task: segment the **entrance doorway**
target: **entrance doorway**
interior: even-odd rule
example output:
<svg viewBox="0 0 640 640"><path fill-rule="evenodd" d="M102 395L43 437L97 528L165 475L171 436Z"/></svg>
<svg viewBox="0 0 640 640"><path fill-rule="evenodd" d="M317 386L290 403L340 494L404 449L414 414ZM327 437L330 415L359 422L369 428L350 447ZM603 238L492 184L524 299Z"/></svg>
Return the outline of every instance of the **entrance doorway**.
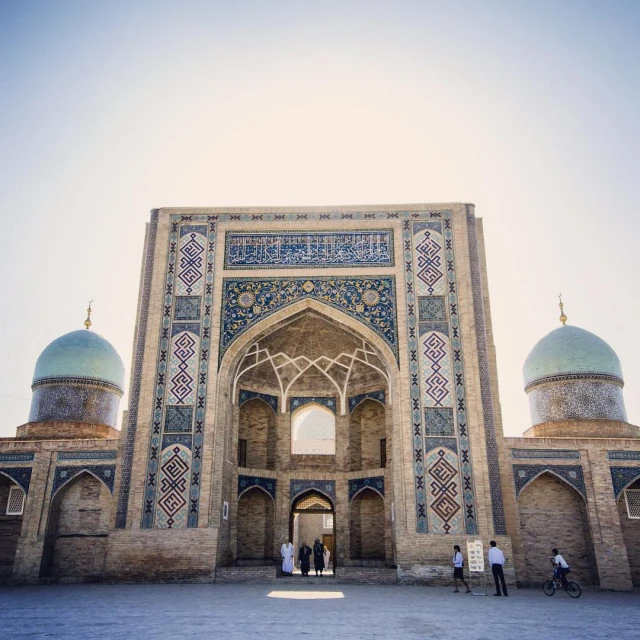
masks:
<svg viewBox="0 0 640 640"><path fill-rule="evenodd" d="M311 490L296 498L292 505L290 517L290 538L294 545L295 551L296 567L295 571L299 573L299 566L297 562L300 548L305 541L312 549L315 539L320 539L321 543L326 546L331 555L326 573L333 574L335 567L336 529L334 505L328 497L316 491ZM312 556L311 561L311 571L310 575L314 575L315 571Z"/></svg>

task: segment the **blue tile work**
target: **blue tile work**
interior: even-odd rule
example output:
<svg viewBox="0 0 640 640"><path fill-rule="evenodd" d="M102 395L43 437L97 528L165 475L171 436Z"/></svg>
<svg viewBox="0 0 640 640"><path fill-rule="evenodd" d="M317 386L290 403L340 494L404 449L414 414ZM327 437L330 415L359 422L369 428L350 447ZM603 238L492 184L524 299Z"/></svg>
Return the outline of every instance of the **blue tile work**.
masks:
<svg viewBox="0 0 640 640"><path fill-rule="evenodd" d="M369 488L375 491L384 498L384 476L379 476L377 477L373 477L354 479L350 479L348 483L349 501L353 500L357 493L366 488Z"/></svg>
<svg viewBox="0 0 640 640"><path fill-rule="evenodd" d="M115 465L98 465L76 466L59 466L55 468L52 491L52 497L64 485L82 472L88 472L99 480L113 493L116 467Z"/></svg>
<svg viewBox="0 0 640 640"><path fill-rule="evenodd" d="M131 477L136 435L143 362L150 301L154 256L157 232L158 216L158 210L152 211L146 241L146 249L141 290L141 296L132 367L128 419L128 425L121 466L121 475L119 496L116 511L115 528L121 529L126 527L131 483Z"/></svg>
<svg viewBox="0 0 640 640"><path fill-rule="evenodd" d="M458 291L451 211L446 211L413 213L403 224L410 378L414 443L414 470L416 499L417 533L478 533L467 415L462 343L458 310ZM419 322L419 296L440 296L446 299L449 322L430 321L434 326ZM427 447L428 434L446 436L447 448ZM438 415L425 416L424 410L430 408L438 409ZM455 449L449 438L456 439ZM450 416L444 414L444 408L448 408Z"/></svg>
<svg viewBox="0 0 640 640"><path fill-rule="evenodd" d="M15 453L0 453L0 462L20 462L33 461L35 456L35 452L17 452Z"/></svg>
<svg viewBox="0 0 640 640"><path fill-rule="evenodd" d="M445 296L418 296L418 319L420 323L432 321L446 322L446 303Z"/></svg>
<svg viewBox="0 0 640 640"><path fill-rule="evenodd" d="M640 478L640 467L610 467L614 496L617 499L625 488Z"/></svg>
<svg viewBox="0 0 640 640"><path fill-rule="evenodd" d="M538 465L514 464L513 467L514 480L516 491L516 497L518 497L524 488L533 480L543 473L550 472L563 479L577 490L586 501L586 490L585 486L582 466L578 465L548 465L542 464Z"/></svg>
<svg viewBox="0 0 640 640"><path fill-rule="evenodd" d="M316 490L330 498L335 506L336 501L335 480L290 480L290 502L292 503L300 495L310 490Z"/></svg>
<svg viewBox="0 0 640 640"><path fill-rule="evenodd" d="M32 467L0 467L0 473L4 474L16 482L23 490L28 495L32 471Z"/></svg>
<svg viewBox="0 0 640 640"><path fill-rule="evenodd" d="M482 404L487 458L494 530L496 535L507 535L500 475L498 448L496 435L487 343L487 333L484 308L483 289L478 249L475 217L472 206L467 205L467 231L469 247L470 265L473 299L473 306Z"/></svg>
<svg viewBox="0 0 640 640"><path fill-rule="evenodd" d="M201 305L202 300L200 296L177 296L174 309L174 320L179 321L200 321Z"/></svg>
<svg viewBox="0 0 640 640"><path fill-rule="evenodd" d="M249 328L284 307L304 299L314 299L337 309L358 320L381 336L398 358L398 345L396 311L395 277L389 276L362 276L358 277L268 278L260 279L250 278L224 279L221 312L219 362L231 344Z"/></svg>
<svg viewBox="0 0 640 640"><path fill-rule="evenodd" d="M193 215L171 215L165 278L165 293L159 340L155 392L141 528L166 528L197 527L200 502L202 452L211 337L210 333L216 232L215 216ZM178 300L182 296L200 299L201 316L198 322L175 322ZM179 430L181 438L165 435ZM179 313L187 313L183 304ZM196 302L192 300L188 306L192 308ZM189 418L187 408L191 411L193 418Z"/></svg>
<svg viewBox="0 0 640 640"><path fill-rule="evenodd" d="M276 496L277 479L251 476L238 475L238 498L246 491L254 487L259 487L265 490L273 499L275 502Z"/></svg>
<svg viewBox="0 0 640 640"><path fill-rule="evenodd" d="M607 451L608 459L613 460L636 460L640 461L640 451Z"/></svg>
<svg viewBox="0 0 640 640"><path fill-rule="evenodd" d="M455 437L427 437L425 440L425 450L428 454L432 450L438 448L447 448L457 454L458 452L457 442L457 438Z"/></svg>
<svg viewBox="0 0 640 640"><path fill-rule="evenodd" d="M272 395L246 390L241 389L239 393L239 397L238 406L240 406L249 400L256 398L262 400L270 406L277 415L278 407L278 398Z"/></svg>
<svg viewBox="0 0 640 640"><path fill-rule="evenodd" d="M273 268L298 268L303 266L315 268L365 266L372 267L394 266L393 229L378 229L374 230L297 231L243 232L230 231L225 234L225 269L254 269L258 267Z"/></svg>
<svg viewBox="0 0 640 640"><path fill-rule="evenodd" d="M351 414L360 403L367 399L372 399L377 401L384 405L385 403L385 391L383 390L361 394L348 398L349 413Z"/></svg>
<svg viewBox="0 0 640 640"><path fill-rule="evenodd" d="M290 397L289 408L291 413L294 411L307 404L315 403L326 407L335 413L336 413L336 399L333 397L316 397L307 396L303 397Z"/></svg>
<svg viewBox="0 0 640 640"><path fill-rule="evenodd" d="M526 449L512 449L512 459L580 459L580 452L576 450L562 450Z"/></svg>
<svg viewBox="0 0 640 640"><path fill-rule="evenodd" d="M82 451L61 451L57 453L57 460L115 460L117 457L117 450Z"/></svg>

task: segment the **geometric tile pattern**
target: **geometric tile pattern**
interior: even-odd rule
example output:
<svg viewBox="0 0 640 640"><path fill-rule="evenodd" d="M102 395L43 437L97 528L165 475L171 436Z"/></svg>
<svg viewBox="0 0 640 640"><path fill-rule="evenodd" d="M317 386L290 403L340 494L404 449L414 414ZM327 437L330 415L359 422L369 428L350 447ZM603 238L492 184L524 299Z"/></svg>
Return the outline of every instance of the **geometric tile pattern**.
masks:
<svg viewBox="0 0 640 640"><path fill-rule="evenodd" d="M640 461L640 451L608 451L608 459L613 460L635 460Z"/></svg>
<svg viewBox="0 0 640 640"><path fill-rule="evenodd" d="M251 488L258 487L266 491L273 499L275 502L276 496L276 492L277 480L272 478L268 478L253 476L238 475L238 498L245 492Z"/></svg>
<svg viewBox="0 0 640 640"><path fill-rule="evenodd" d="M611 467L610 469L612 480L614 495L616 499L617 499L625 488L636 480L640 478L640 467Z"/></svg>
<svg viewBox="0 0 640 640"><path fill-rule="evenodd" d="M0 467L0 473L7 476L16 482L23 490L27 495L29 490L32 471L32 467Z"/></svg>
<svg viewBox="0 0 640 640"><path fill-rule="evenodd" d="M458 452L457 442L457 438L455 437L427 437L425 440L425 451L427 454L432 450L436 448L446 448L452 451L457 454Z"/></svg>
<svg viewBox="0 0 640 640"><path fill-rule="evenodd" d="M349 501L351 502L355 496L357 494L365 488L369 488L377 492L380 496L384 498L384 476L377 477L373 477L354 479L350 479L348 482L348 489Z"/></svg>
<svg viewBox="0 0 640 640"><path fill-rule="evenodd" d="M76 466L59 466L55 468L52 491L52 498L59 489L73 478L83 472L87 472L92 475L101 482L113 493L115 477L115 471L116 467L114 463L113 465L98 465Z"/></svg>
<svg viewBox="0 0 640 640"><path fill-rule="evenodd" d="M0 453L0 462L17 462L34 461L35 452L18 452L16 453Z"/></svg>
<svg viewBox="0 0 640 640"><path fill-rule="evenodd" d="M440 321L445 322L447 318L446 317L445 296L418 296L418 302L419 322L432 321Z"/></svg>
<svg viewBox="0 0 640 640"><path fill-rule="evenodd" d="M403 233L405 260L408 339L414 449L414 469L417 527L417 533L437 532L442 533L456 531L469 534L477 534L476 508L470 452L470 441L467 424L466 396L458 302L458 290L451 210L412 214L413 221L405 220ZM439 296L448 306L443 314L419 298ZM456 445L438 448L428 444L431 435L441 438L456 438ZM433 473L444 481L446 469L453 469L456 475L444 482L434 478ZM419 321L421 312L423 317L449 318L448 322L440 320Z"/></svg>
<svg viewBox="0 0 640 640"><path fill-rule="evenodd" d="M336 499L335 480L298 480L292 479L290 482L290 501L291 503L301 494L309 490L316 490L324 494L330 498L335 506Z"/></svg>
<svg viewBox="0 0 640 640"><path fill-rule="evenodd" d="M57 453L57 460L115 460L117 457L117 450L100 450L98 451L61 451Z"/></svg>
<svg viewBox="0 0 640 640"><path fill-rule="evenodd" d="M516 493L517 498L524 488L533 480L545 472L549 472L564 480L578 491L586 501L586 490L585 486L582 466L578 465L525 465L513 464L513 470Z"/></svg>
<svg viewBox="0 0 640 640"><path fill-rule="evenodd" d="M254 399L261 399L273 409L273 410L277 415L278 398L277 396L246 390L241 389L239 393L239 397L238 406L240 406L249 400Z"/></svg>
<svg viewBox="0 0 640 640"><path fill-rule="evenodd" d="M189 474L191 466L191 451L183 446L176 444L170 446L163 450L161 459L156 518L156 528L182 528L186 526L189 503Z"/></svg>
<svg viewBox="0 0 640 640"><path fill-rule="evenodd" d="M174 311L174 319L180 321L199 320L201 311L201 296L177 296L176 299Z"/></svg>
<svg viewBox="0 0 640 640"><path fill-rule="evenodd" d="M333 397L290 397L290 412L293 412L302 406L313 403L314 404L318 404L326 407L335 413L336 413L336 399Z"/></svg>
<svg viewBox="0 0 640 640"><path fill-rule="evenodd" d="M351 414L358 405L367 399L372 399L377 401L384 405L385 403L385 391L383 390L360 394L356 396L349 397L348 401L349 411Z"/></svg>
<svg viewBox="0 0 640 640"><path fill-rule="evenodd" d="M580 459L580 452L575 450L562 450L526 449L512 449L512 459Z"/></svg>
<svg viewBox="0 0 640 640"><path fill-rule="evenodd" d="M197 527L200 501L202 452L207 393L216 231L215 215L171 215L165 278L164 310L161 320L154 402L141 528L166 528ZM198 321L187 308L201 309ZM189 323L175 320L189 314L193 317ZM190 298L189 302L178 301L181 295Z"/></svg>
<svg viewBox="0 0 640 640"><path fill-rule="evenodd" d="M381 336L397 357L398 351L396 312L395 278L391 276L361 276L357 277L331 277L249 278L227 279L223 280L223 292L221 312L219 363L230 345L249 328L282 308L305 299L313 299L337 309L361 322Z"/></svg>
<svg viewBox="0 0 640 640"><path fill-rule="evenodd" d="M305 266L311 268L366 266L373 267L393 266L393 229L377 229L376 230L322 231L273 231L260 233L250 232L226 232L225 237L225 269L251 269L259 267L272 268L292 268Z"/></svg>

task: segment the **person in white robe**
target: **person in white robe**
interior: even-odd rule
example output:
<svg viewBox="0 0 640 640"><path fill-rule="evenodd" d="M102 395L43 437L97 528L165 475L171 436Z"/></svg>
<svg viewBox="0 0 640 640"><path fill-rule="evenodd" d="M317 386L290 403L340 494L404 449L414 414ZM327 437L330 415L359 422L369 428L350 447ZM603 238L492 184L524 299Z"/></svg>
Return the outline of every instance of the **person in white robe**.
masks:
<svg viewBox="0 0 640 640"><path fill-rule="evenodd" d="M293 573L294 567L294 548L291 542L287 541L281 545L282 567L282 573L289 575Z"/></svg>
<svg viewBox="0 0 640 640"><path fill-rule="evenodd" d="M326 545L324 547L324 567L326 571L329 567L330 556L331 554Z"/></svg>

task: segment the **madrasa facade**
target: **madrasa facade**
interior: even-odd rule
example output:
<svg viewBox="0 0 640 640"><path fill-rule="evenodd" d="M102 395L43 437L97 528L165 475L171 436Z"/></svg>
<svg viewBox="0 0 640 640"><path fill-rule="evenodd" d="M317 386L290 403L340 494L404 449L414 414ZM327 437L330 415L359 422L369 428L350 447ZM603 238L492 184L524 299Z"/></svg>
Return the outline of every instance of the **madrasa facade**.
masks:
<svg viewBox="0 0 640 640"><path fill-rule="evenodd" d="M337 207L157 209L151 212L143 253L127 407L120 407L125 375L123 360L108 341L88 326L53 339L35 362L30 415L13 438L0 438L0 580L6 583L79 582L293 580L280 577L280 545L289 539L297 547L318 537L331 552L332 580L440 584L450 581L452 545L496 540L507 559L505 573L510 584L537 586L549 576L551 548L558 546L581 584L620 591L640 587L640 430L626 421L621 361L603 338L562 321L534 346L524 365L523 391L529 398L532 424L521 425L523 437L503 437L482 225L471 204Z"/></svg>

